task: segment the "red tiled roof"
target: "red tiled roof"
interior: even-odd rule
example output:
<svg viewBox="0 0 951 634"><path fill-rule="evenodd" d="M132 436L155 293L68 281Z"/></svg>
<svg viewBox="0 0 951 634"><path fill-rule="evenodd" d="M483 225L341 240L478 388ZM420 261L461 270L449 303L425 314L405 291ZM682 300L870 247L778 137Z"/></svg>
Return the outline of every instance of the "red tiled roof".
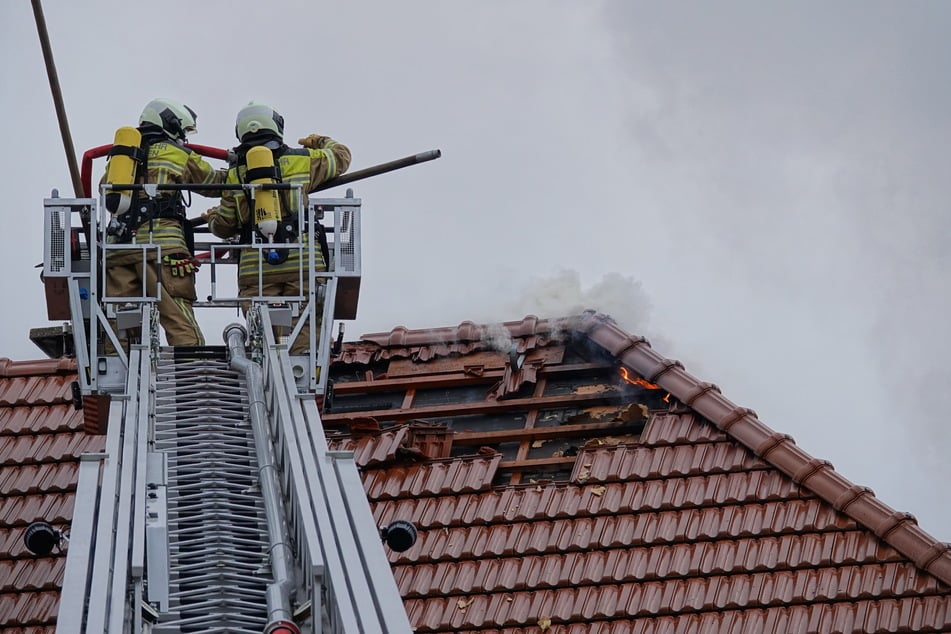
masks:
<svg viewBox="0 0 951 634"><path fill-rule="evenodd" d="M503 324L521 353L574 337L578 348L592 347L673 396L667 409L655 410L638 439L590 439L578 451L566 481L524 481L518 486L493 486L489 457L457 457L458 470L448 478L451 462L413 463L362 462L365 487L379 525L411 518L420 534L410 551L391 554L394 573L416 632L630 632L659 633L749 631L806 632L951 631L951 575L948 547L915 526L913 518L888 508L867 489L852 484L828 464L801 451L788 436L772 431L748 411L725 400L714 385L702 383L600 314L586 313L577 319L550 321L531 318ZM430 385L460 385L466 356L488 350L477 326L468 321L457 328L369 334L357 345L346 345L335 366L340 373L347 367L376 364L381 389L396 391L391 409L372 398L373 373L362 383L339 385L349 399L344 413L327 415L338 427L349 417L360 418L359 390L367 390L366 404L384 434L417 413L431 414L433 407L413 408L413 399ZM534 368L535 396L515 400L541 400L546 381L557 381L557 363ZM425 374L427 362L456 356L457 378ZM382 362L412 358L417 370L389 377ZM516 460L499 463L495 471L530 463L521 452ZM522 434L539 433L531 427L542 415L529 412ZM466 428L464 417L450 422L457 434ZM352 439L358 457L366 439ZM591 389L617 394L595 381ZM452 407L444 405L434 411L441 415Z"/></svg>
<svg viewBox="0 0 951 634"><path fill-rule="evenodd" d="M36 557L26 549L23 540L24 531L31 522L40 520L48 522L58 529L66 528L72 518L79 457L82 453L103 451L103 436L86 436L82 431L83 415L72 406L71 384L76 378L75 361L68 359L16 362L0 357L0 631L27 634L50 634L54 631L66 556L55 551L46 557Z"/></svg>
<svg viewBox="0 0 951 634"><path fill-rule="evenodd" d="M492 481L501 459L501 455L496 455L488 458L478 457L469 457L428 462L414 466L396 466L383 470L366 470L364 477L364 487L373 499L384 499L404 496L408 494L416 497L452 495L484 490L491 486Z"/></svg>
<svg viewBox="0 0 951 634"><path fill-rule="evenodd" d="M355 439L353 435L344 437L328 437L328 448L332 451L354 451L354 461L360 466L377 466L395 462L443 458L449 456L446 449L451 433L443 427L413 424L395 426L387 430L380 430L374 421L367 425L371 428L368 433L361 432ZM356 426L351 423L351 431Z"/></svg>
<svg viewBox="0 0 951 634"><path fill-rule="evenodd" d="M627 366L648 380L668 390L684 403L733 439L839 510L869 529L946 584L951 584L951 548L947 543L939 542L919 528L914 517L906 513L899 513L876 498L870 489L853 484L836 471L829 462L814 458L798 447L790 436L777 433L761 422L752 410L737 406L722 396L718 387L701 381L688 374L679 362L667 359L652 350L645 338L633 337L621 330L614 321L599 315L587 314L580 324L580 330Z"/></svg>
<svg viewBox="0 0 951 634"><path fill-rule="evenodd" d="M520 632L674 634L693 632L951 632L951 557L948 547L860 487L726 399L714 385L701 382L602 315L587 313L565 320L524 319L488 329L468 321L455 328L411 330L402 327L345 345L330 371L339 378L325 414L331 449L353 450L378 524L409 518L419 530L418 542L405 553L391 553L394 574L416 632ZM53 632L65 557L35 558L22 546L23 529L39 518L61 527L71 520L78 455L102 449L103 436L85 436L81 412L72 409L70 387L76 368L69 360L18 362L0 359L0 630L36 634ZM643 385L633 388L616 378L618 366L635 373Z"/></svg>

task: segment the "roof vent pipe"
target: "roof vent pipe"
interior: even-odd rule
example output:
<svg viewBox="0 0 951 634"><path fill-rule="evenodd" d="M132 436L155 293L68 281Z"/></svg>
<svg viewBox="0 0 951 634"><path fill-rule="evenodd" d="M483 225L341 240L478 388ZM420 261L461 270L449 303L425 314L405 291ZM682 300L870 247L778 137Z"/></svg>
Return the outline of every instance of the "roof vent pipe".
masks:
<svg viewBox="0 0 951 634"><path fill-rule="evenodd" d="M251 423L255 444L261 490L264 503L269 539L270 562L273 580L267 589L268 626L264 631L268 633L295 634L299 632L293 624L290 606L291 576L291 551L284 528L279 476L273 459L267 412L264 395L263 372L260 365L248 359L245 350L247 331L239 324L231 324L225 328L223 335L228 347L231 368L244 372L248 394Z"/></svg>

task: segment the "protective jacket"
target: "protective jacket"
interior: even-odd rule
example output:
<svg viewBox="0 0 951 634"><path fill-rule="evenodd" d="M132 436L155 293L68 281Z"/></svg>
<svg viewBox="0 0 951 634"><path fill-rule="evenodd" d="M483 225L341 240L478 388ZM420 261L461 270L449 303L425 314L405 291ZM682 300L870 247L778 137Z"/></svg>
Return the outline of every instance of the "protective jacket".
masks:
<svg viewBox="0 0 951 634"><path fill-rule="evenodd" d="M125 235L109 235L107 239L109 243L133 242L137 244L152 242L161 246L162 255L188 254L189 246L186 237L186 212L181 191L159 191L156 199L150 199L143 191L135 192L129 211L117 218L127 228ZM198 154L171 140L162 134L146 131L143 135L142 148L148 147L146 162L139 167L136 182L154 184L219 184L225 181L226 170L216 170ZM141 258L141 252L133 250L110 252L109 264L128 264ZM221 196L221 191L204 190L196 193L209 197Z"/></svg>
<svg viewBox="0 0 951 634"><path fill-rule="evenodd" d="M311 193L317 186L345 172L349 166L351 155L348 148L328 137L322 137L319 149L293 148L271 141L275 162L281 182L302 185L304 195ZM221 191L221 205L208 213L209 229L216 236L226 238L249 233L253 220L248 196L243 190L225 190ZM291 248L286 260L278 264L262 263L256 249L243 249L239 263L239 288L257 287L259 266L263 266L262 279L268 282L291 282L299 277L301 251ZM252 145L243 144L235 149L236 159L229 169L225 183L232 184L245 183L247 169L244 158ZM282 219L295 222L301 211L298 197L293 190L281 194ZM318 248L314 254L316 271L324 271L328 268ZM298 240L306 245L308 238L306 228ZM303 249L303 257L309 257L307 249Z"/></svg>

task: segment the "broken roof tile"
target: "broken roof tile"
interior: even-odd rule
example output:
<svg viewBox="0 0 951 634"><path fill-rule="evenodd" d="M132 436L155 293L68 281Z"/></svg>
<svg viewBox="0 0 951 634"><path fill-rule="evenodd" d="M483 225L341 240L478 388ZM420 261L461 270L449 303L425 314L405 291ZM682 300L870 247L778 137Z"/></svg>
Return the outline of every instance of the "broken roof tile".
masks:
<svg viewBox="0 0 951 634"><path fill-rule="evenodd" d="M353 451L356 464L362 468L377 468L394 463L403 462L409 463L448 457L452 434L444 425L432 425L424 423L410 423L391 427L372 434L363 433L358 436L332 436L328 438L328 448L333 451Z"/></svg>

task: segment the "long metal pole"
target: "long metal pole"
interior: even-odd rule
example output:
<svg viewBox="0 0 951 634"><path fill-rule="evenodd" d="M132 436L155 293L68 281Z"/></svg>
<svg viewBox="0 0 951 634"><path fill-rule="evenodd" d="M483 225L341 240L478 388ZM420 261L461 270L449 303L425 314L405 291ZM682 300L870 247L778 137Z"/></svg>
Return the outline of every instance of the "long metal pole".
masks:
<svg viewBox="0 0 951 634"><path fill-rule="evenodd" d="M67 119L61 91L56 71L47 28L40 0L32 0L32 5L43 54L60 130L66 155L71 178L76 199L82 197L84 193L77 160Z"/></svg>
<svg viewBox="0 0 951 634"><path fill-rule="evenodd" d="M324 190L352 182L428 161L440 158L442 153L439 149L435 149L388 162L353 172L348 173L325 182L312 190L313 192Z"/></svg>
<svg viewBox="0 0 951 634"><path fill-rule="evenodd" d="M312 190L313 193L392 171L420 163L440 158L442 150L434 149L353 172L348 173L325 182ZM221 189L221 185L183 185L171 184L158 187L161 189L189 189L199 191L203 189L216 190ZM268 186L268 189L290 189L297 186L287 183L280 183L273 186ZM205 218L194 218L188 221L194 228L207 223ZM142 185L127 185L118 188L124 190L132 190L141 189ZM237 187L225 187L234 189Z"/></svg>

